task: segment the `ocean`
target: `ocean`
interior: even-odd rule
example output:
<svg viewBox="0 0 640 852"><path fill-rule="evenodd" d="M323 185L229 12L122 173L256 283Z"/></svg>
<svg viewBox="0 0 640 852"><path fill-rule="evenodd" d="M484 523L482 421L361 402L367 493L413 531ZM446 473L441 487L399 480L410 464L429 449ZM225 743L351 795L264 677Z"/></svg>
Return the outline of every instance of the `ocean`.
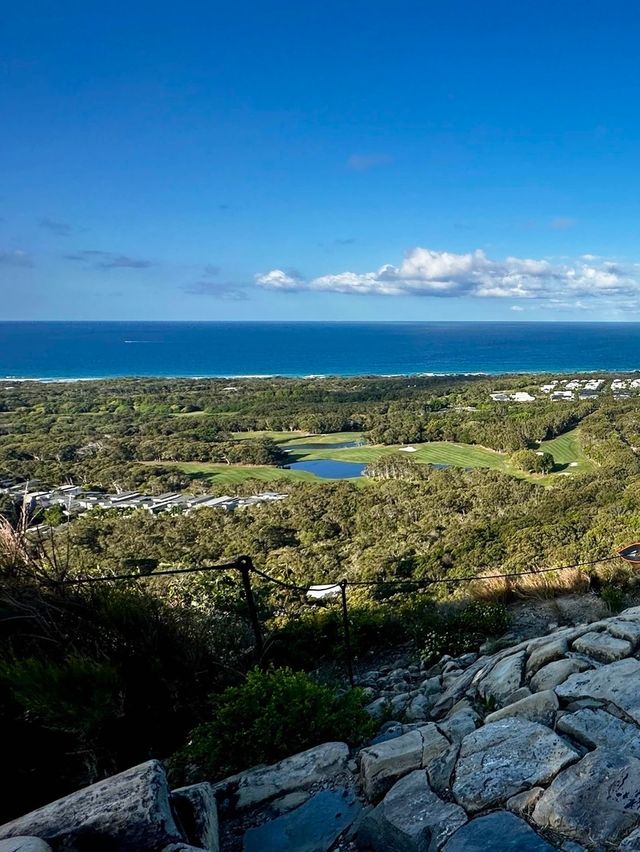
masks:
<svg viewBox="0 0 640 852"><path fill-rule="evenodd" d="M628 371L640 369L640 323L491 323L481 322L359 323L269 322L1 322L0 327L0 377L15 379L65 380L130 376L158 376L181 377L283 375L288 376L376 374L465 373Z"/></svg>

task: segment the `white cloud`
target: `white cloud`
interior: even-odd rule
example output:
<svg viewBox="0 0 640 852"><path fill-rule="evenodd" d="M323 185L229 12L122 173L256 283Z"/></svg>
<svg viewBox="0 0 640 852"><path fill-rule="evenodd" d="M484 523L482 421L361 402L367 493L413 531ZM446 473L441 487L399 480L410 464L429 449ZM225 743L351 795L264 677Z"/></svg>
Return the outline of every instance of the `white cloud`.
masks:
<svg viewBox="0 0 640 852"><path fill-rule="evenodd" d="M299 274L276 269L256 276L256 283L266 289L285 291L321 291L364 295L368 294L389 296L414 295L449 297L462 296L482 298L544 300L549 303L553 300L604 299L611 303L620 299L640 299L640 270L632 265L626 267L610 261L581 259L571 262L554 263L548 260L511 257L500 260L491 259L481 250L460 254L417 247L409 250L398 267L388 263L374 271L362 273L347 271L324 275L306 280Z"/></svg>

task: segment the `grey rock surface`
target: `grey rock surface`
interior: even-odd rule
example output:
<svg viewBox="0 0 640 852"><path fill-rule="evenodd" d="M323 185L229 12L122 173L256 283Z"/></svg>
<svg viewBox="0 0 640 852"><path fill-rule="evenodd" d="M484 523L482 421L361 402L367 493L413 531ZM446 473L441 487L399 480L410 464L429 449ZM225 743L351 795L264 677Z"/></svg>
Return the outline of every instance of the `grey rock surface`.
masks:
<svg viewBox="0 0 640 852"><path fill-rule="evenodd" d="M22 836L4 840L0 840L0 852L51 852L51 847L44 841L37 837Z"/></svg>
<svg viewBox="0 0 640 852"><path fill-rule="evenodd" d="M553 689L542 692L538 692L506 706L486 716L485 723L490 723L511 716L515 716L545 725L549 727L553 726L555 713L560 705Z"/></svg>
<svg viewBox="0 0 640 852"><path fill-rule="evenodd" d="M356 819L362 807L361 803L349 789L340 790L323 790L310 797L307 802L291 812L257 827L249 829L244 835L243 852L327 852L338 838Z"/></svg>
<svg viewBox="0 0 640 852"><path fill-rule="evenodd" d="M601 747L618 750L640 759L640 729L635 725L624 721L602 709L584 709L564 715L557 721L557 730L571 737L577 742L590 749Z"/></svg>
<svg viewBox="0 0 640 852"><path fill-rule="evenodd" d="M633 651L637 648L640 643L640 622L636 620L632 620L623 618L613 618L608 621L607 628L608 632L614 637L625 640L631 643Z"/></svg>
<svg viewBox="0 0 640 852"><path fill-rule="evenodd" d="M511 717L484 726L466 737L462 742L453 789L454 798L469 812L473 813L505 801L512 796L534 786L546 784L563 768L578 759L578 754L559 737L543 725Z"/></svg>
<svg viewBox="0 0 640 852"><path fill-rule="evenodd" d="M531 651L530 655L527 662L527 673L532 675L545 665L562 658L566 653L568 649L568 643L565 637L560 637L547 642Z"/></svg>
<svg viewBox="0 0 640 852"><path fill-rule="evenodd" d="M555 848L538 835L526 822L508 811L497 811L486 816L478 817L469 822L456 832L444 847L444 852L552 852Z"/></svg>
<svg viewBox="0 0 640 852"><path fill-rule="evenodd" d="M452 743L460 743L465 736L474 731L481 722L480 717L468 700L461 700L451 710L445 719L438 723L439 728Z"/></svg>
<svg viewBox="0 0 640 852"><path fill-rule="evenodd" d="M0 839L26 835L42 838L55 848L75 849L80 841L84 849L114 848L127 852L153 852L174 842L182 842L183 838L176 824L170 807L168 787L163 767L158 761L152 760L80 790L0 827Z"/></svg>
<svg viewBox="0 0 640 852"><path fill-rule="evenodd" d="M640 829L638 829L633 831L622 840L618 847L621 852L640 852Z"/></svg>
<svg viewBox="0 0 640 852"><path fill-rule="evenodd" d="M586 655L595 660L606 663L614 662L628 656L633 651L632 644L628 641L617 638L608 632L589 632L574 641L573 645L573 649L578 652Z"/></svg>
<svg viewBox="0 0 640 852"><path fill-rule="evenodd" d="M450 744L433 723L429 723L392 740L362 749L360 753L362 785L366 796L370 801L376 801L400 778L413 770L425 767L448 750Z"/></svg>
<svg viewBox="0 0 640 852"><path fill-rule="evenodd" d="M508 799L506 803L508 809L517 814L524 816L529 816L532 812L537 802L544 792L544 788L540 787L534 787L529 790L524 791Z"/></svg>
<svg viewBox="0 0 640 852"><path fill-rule="evenodd" d="M532 678L530 682L530 687L533 692L545 691L554 688L565 681L573 674L582 672L590 668L589 662L576 658L567 658L549 663L541 668Z"/></svg>
<svg viewBox="0 0 640 852"><path fill-rule="evenodd" d="M634 658L629 658L582 673L571 675L567 680L555 688L556 694L562 703L584 699L592 699L612 703L636 723L640 723L640 690L638 686L640 679L640 662Z"/></svg>
<svg viewBox="0 0 640 852"><path fill-rule="evenodd" d="M212 785L206 782L176 789L171 794L171 802L181 827L188 841L193 845L212 852L219 852L219 838L217 804Z"/></svg>
<svg viewBox="0 0 640 852"><path fill-rule="evenodd" d="M377 807L365 817L358 835L359 844L378 852L436 852L457 829L466 822L467 818L463 808L449 802L444 802L431 790L424 770L415 770L396 783Z"/></svg>
<svg viewBox="0 0 640 852"><path fill-rule="evenodd" d="M345 743L329 742L292 756L270 766L258 768L231 777L214 786L219 801L222 796L231 801L232 808L239 811L262 804L290 792L307 789L316 783L327 779L346 769L350 749Z"/></svg>
<svg viewBox="0 0 640 852"><path fill-rule="evenodd" d="M522 685L526 652L522 650L507 657L496 663L488 674L478 681L476 685L479 694L486 699L493 698L499 707L504 706L506 700Z"/></svg>
<svg viewBox="0 0 640 852"><path fill-rule="evenodd" d="M558 775L537 803L533 813L533 820L540 826L558 831L569 838L590 846L617 843L640 823L640 760L616 751L599 748L588 754L578 763L566 769Z"/></svg>

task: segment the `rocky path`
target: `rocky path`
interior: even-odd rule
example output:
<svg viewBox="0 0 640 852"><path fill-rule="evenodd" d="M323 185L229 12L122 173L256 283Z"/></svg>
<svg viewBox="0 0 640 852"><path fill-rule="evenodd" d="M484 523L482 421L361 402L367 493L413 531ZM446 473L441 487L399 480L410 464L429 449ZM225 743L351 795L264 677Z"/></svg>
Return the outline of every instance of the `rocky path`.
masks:
<svg viewBox="0 0 640 852"><path fill-rule="evenodd" d="M426 670L413 663L401 668L388 663L360 675L370 693L369 712L375 716L390 705L398 720L382 724L377 736L354 754L342 743L327 743L271 766L247 771L213 786L208 782L169 792L161 765L152 761L0 827L0 852L101 849L176 852L198 849L252 852L311 852L367 850L374 852L517 852L601 850L640 850L640 606L616 615L588 623L554 628L542 636L525 638L496 653L446 658Z"/></svg>

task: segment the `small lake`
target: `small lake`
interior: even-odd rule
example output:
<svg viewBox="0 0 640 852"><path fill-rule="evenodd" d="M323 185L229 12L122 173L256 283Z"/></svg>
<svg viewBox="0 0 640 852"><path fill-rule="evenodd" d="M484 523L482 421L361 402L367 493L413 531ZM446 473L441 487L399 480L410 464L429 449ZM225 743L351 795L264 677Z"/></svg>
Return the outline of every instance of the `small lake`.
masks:
<svg viewBox="0 0 640 852"><path fill-rule="evenodd" d="M315 475L321 478L334 479L345 479L360 477L367 464L361 463L336 461L332 459L320 459L318 460L300 461L287 465L288 469L306 471Z"/></svg>

